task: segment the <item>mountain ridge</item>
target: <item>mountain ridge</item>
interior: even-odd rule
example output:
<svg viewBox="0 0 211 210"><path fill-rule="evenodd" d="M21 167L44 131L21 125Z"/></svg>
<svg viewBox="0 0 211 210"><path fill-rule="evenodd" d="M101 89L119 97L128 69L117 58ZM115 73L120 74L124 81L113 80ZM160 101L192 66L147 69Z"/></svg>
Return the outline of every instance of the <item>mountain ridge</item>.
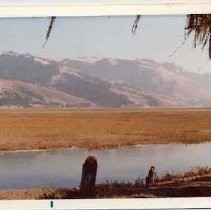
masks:
<svg viewBox="0 0 211 210"><path fill-rule="evenodd" d="M61 108L74 107L125 108L129 108L138 107L142 108L165 107L206 107L211 105L211 73L201 74L186 71L182 68L172 63L160 63L146 59L138 59L134 60L105 58L87 57L76 59L64 59L60 61L56 61L28 54L19 54L11 51L0 55L0 107L16 106L25 107L57 107Z"/></svg>

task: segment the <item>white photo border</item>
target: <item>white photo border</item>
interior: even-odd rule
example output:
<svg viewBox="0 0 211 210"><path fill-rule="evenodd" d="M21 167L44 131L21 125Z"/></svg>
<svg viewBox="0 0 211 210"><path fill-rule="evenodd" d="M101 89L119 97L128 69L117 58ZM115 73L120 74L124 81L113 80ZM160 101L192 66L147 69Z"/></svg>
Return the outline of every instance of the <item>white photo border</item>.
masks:
<svg viewBox="0 0 211 210"><path fill-rule="evenodd" d="M0 3L0 17L33 17L56 16L90 16L113 15L133 15L137 14L148 15L167 15L174 14L172 15L189 14L206 14L211 13L211 0L169 0L137 0L135 4L129 3L132 1L126 0L119 0L118 4L112 3L112 0L106 1L106 3L100 3L96 0L94 1L87 0L86 3L77 3L71 0L59 4L59 0L51 4L47 3L43 0L43 4L39 4L34 0L30 3L24 4Z"/></svg>

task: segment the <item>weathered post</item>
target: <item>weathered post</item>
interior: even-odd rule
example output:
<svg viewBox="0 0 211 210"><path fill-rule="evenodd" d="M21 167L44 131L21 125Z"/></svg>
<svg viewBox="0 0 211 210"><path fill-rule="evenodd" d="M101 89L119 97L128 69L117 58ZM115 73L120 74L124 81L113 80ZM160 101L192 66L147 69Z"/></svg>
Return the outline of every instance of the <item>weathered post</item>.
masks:
<svg viewBox="0 0 211 210"><path fill-rule="evenodd" d="M95 185L97 172L97 160L96 158L92 156L88 156L83 165L82 170L82 175L81 179L80 190L86 194L91 196L92 195L93 195L95 189Z"/></svg>
<svg viewBox="0 0 211 210"><path fill-rule="evenodd" d="M157 174L155 170L155 167L153 166L151 166L150 171L149 169L148 176L146 178L146 185L149 186L155 184L157 180Z"/></svg>

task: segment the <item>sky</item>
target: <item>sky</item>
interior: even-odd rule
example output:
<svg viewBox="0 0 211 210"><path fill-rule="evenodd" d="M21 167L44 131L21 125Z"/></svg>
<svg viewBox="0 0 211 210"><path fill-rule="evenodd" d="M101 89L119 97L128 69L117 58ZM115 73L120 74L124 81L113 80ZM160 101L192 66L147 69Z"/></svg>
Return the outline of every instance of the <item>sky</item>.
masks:
<svg viewBox="0 0 211 210"><path fill-rule="evenodd" d="M26 53L58 60L65 58L91 57L108 58L137 59L152 59L159 62L172 62L183 67L187 70L203 73L210 72L211 67L211 63L208 58L207 48L203 52L200 47L194 50L193 43L193 36L191 36L181 48L174 54L170 56L184 41L184 29L186 21L186 16L143 16L140 23L136 34L134 35L130 32L135 18L134 16L112 16L110 17L61 17L56 20L51 36L46 46L42 47L49 22L49 18L2 18L0 22L1 31L0 36L1 44L0 53L6 52L11 50L20 53Z"/></svg>

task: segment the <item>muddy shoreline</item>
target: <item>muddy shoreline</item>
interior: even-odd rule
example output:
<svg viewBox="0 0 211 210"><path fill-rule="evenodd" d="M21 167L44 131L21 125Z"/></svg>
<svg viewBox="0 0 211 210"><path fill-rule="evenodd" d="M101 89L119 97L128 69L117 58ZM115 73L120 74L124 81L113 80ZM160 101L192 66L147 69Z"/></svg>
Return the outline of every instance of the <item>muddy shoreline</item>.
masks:
<svg viewBox="0 0 211 210"><path fill-rule="evenodd" d="M16 189L0 190L0 200L8 200L31 199L83 199L90 198L94 199L99 198L144 198L179 197L211 197L211 168L207 167L197 167L194 169L190 170L183 173L167 173L163 176L156 178L156 181L147 185L144 178L139 177L132 182L121 182L115 181L98 184L97 183L93 191L87 190L85 191L80 189L80 187L69 187L63 188L59 187L49 188L38 188L20 189Z"/></svg>
<svg viewBox="0 0 211 210"><path fill-rule="evenodd" d="M172 182L163 181L156 184L152 186L146 186L141 184L121 183L115 182L96 185L95 194L91 195L81 192L79 188L39 188L16 190L0 190L0 199L11 200L18 199L68 199L103 198L149 198L172 197L211 197L211 171L209 173L192 177L187 177L183 179L171 181Z"/></svg>
<svg viewBox="0 0 211 210"><path fill-rule="evenodd" d="M174 146L183 144L186 145L195 145L200 144L207 143L211 142L211 139L210 141L206 141L197 143L197 142L184 143L180 142L164 143L156 143L142 144L126 145L122 145L115 147L110 147L96 148L92 148L73 146L65 148L45 149L29 149L11 150L0 150L0 155L16 153L29 153L34 152L32 153L49 152L65 151L78 150L83 150L92 151L109 150L127 149L138 148L136 147L153 146L170 145Z"/></svg>

